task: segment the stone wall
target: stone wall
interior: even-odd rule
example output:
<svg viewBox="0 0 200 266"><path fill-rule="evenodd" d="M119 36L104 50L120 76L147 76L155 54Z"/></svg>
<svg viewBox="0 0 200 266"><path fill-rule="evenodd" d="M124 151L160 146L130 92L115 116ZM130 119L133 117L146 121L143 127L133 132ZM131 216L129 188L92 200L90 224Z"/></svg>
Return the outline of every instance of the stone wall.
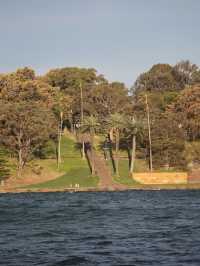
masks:
<svg viewBox="0 0 200 266"><path fill-rule="evenodd" d="M143 173L133 173L132 177L133 177L134 180L142 184L187 184L188 182L188 174L184 172L160 172L162 173L154 172L145 172Z"/></svg>

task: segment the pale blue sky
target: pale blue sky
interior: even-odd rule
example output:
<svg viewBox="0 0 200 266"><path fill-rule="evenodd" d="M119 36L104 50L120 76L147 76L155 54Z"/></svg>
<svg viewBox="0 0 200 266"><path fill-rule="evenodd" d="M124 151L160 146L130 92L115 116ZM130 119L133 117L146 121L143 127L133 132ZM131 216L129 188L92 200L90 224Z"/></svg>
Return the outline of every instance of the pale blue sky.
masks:
<svg viewBox="0 0 200 266"><path fill-rule="evenodd" d="M194 0L73 0L0 0L0 72L14 71L17 67L28 66L33 67L39 75L51 68L67 66L93 67L112 81L116 80L124 82L129 86L133 83L139 74L149 69L151 65L161 62L173 64L182 59L188 59L195 63L200 65L200 0Z"/></svg>

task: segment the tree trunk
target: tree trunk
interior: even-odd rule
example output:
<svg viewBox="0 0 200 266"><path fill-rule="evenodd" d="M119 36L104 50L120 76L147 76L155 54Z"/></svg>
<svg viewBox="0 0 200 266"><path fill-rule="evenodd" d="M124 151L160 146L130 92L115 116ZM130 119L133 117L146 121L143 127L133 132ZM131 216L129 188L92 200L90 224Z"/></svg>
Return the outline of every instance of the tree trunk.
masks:
<svg viewBox="0 0 200 266"><path fill-rule="evenodd" d="M86 142L82 141L82 159L85 160L85 143Z"/></svg>
<svg viewBox="0 0 200 266"><path fill-rule="evenodd" d="M18 152L18 177L21 177L22 173L23 166L24 164L22 154L22 149L20 148Z"/></svg>
<svg viewBox="0 0 200 266"><path fill-rule="evenodd" d="M81 126L83 126L84 119L84 115L83 100L83 90L81 82L80 84L80 93L81 107L80 105L81 109ZM82 159L86 160L85 159L85 143L86 142L82 141Z"/></svg>
<svg viewBox="0 0 200 266"><path fill-rule="evenodd" d="M149 155L150 159L149 164L150 170L152 173L153 169L152 156L152 148L151 133L150 118L149 106L148 103L147 94L145 95L146 101L146 107L147 117L148 129L149 145Z"/></svg>
<svg viewBox="0 0 200 266"><path fill-rule="evenodd" d="M116 166L115 164L116 168L116 175L119 176L119 131L117 128L116 133L116 148L115 146L116 150L115 148L116 158Z"/></svg>
<svg viewBox="0 0 200 266"><path fill-rule="evenodd" d="M63 114L61 111L60 115L60 119L58 127L58 146L57 150L58 149L57 164L58 169L59 169L61 161L62 161L61 158L61 143L62 135L63 119Z"/></svg>
<svg viewBox="0 0 200 266"><path fill-rule="evenodd" d="M92 176L95 176L95 167L94 152L94 134L93 129L90 130L91 144L91 164L92 172Z"/></svg>
<svg viewBox="0 0 200 266"><path fill-rule="evenodd" d="M19 147L18 152L18 174L17 172L18 177L21 177L22 173L23 165L24 165L23 158L22 141L22 131L20 127L18 138L18 149Z"/></svg>
<svg viewBox="0 0 200 266"><path fill-rule="evenodd" d="M113 135L113 128L111 128L109 133L109 137L112 142L114 138Z"/></svg>
<svg viewBox="0 0 200 266"><path fill-rule="evenodd" d="M133 173L135 161L136 146L136 137L137 136L133 135L132 140L132 149L131 158L130 173Z"/></svg>

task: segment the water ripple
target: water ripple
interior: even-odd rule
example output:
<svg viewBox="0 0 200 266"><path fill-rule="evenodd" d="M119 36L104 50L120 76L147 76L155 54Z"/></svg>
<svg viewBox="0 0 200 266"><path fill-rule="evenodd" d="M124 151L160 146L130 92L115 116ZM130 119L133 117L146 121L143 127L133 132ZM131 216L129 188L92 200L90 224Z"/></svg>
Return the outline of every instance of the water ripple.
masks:
<svg viewBox="0 0 200 266"><path fill-rule="evenodd" d="M26 266L43 265L50 266L79 265L126 266L130 265L177 266L200 266L200 195L199 191L131 191L126 192L82 193L43 193L5 194L0 195L0 265L7 266Z"/></svg>

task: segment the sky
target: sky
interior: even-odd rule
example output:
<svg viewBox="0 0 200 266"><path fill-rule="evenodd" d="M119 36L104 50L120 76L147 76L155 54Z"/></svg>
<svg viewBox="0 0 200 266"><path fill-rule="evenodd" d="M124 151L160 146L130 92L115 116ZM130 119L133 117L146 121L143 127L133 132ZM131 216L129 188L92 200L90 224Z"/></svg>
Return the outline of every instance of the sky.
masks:
<svg viewBox="0 0 200 266"><path fill-rule="evenodd" d="M0 72L14 71L18 68L26 66L31 67L39 74L44 74L50 69L54 68L72 66L95 68L101 74L111 81L118 81L123 82L128 86L132 85L140 73L147 71L153 64L160 63L176 64L178 61L187 59L200 66L200 0L194 0L0 0Z"/></svg>

